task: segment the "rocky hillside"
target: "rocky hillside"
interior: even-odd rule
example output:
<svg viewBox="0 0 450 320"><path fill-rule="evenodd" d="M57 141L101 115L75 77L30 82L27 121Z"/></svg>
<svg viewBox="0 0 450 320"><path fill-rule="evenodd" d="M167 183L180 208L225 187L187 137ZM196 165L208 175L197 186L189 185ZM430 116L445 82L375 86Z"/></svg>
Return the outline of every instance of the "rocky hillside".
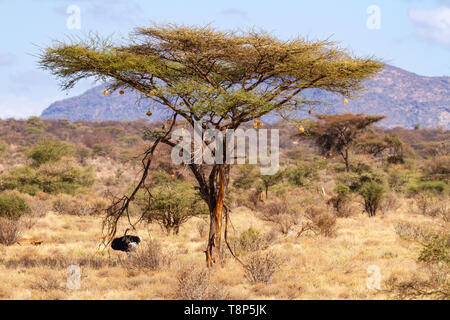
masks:
<svg viewBox="0 0 450 320"><path fill-rule="evenodd" d="M382 114L389 117L380 124L389 127L398 126L412 128L415 124L419 124L423 127L439 127L450 128L450 77L425 77L391 66L387 66L380 74L365 83L365 91L361 92L359 97L352 100L344 106L342 97L319 90L310 90L304 93L305 98L328 102L326 106L316 107L315 112L337 113L348 112L372 114ZM132 120L143 117L149 106L149 102L144 100L139 101L137 93L130 92L120 95L116 92L108 96L103 95L104 87L98 86L79 96L55 102L42 112L42 118L49 119L67 118L74 120L89 120L93 121L110 120ZM155 120L166 116L153 110Z"/></svg>

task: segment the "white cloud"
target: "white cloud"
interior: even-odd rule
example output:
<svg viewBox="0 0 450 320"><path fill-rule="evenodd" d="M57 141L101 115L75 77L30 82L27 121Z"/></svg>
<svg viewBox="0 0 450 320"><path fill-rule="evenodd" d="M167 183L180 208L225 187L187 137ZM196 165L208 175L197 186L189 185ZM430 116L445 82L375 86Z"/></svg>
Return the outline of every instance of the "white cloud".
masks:
<svg viewBox="0 0 450 320"><path fill-rule="evenodd" d="M441 7L431 10L423 10L414 8L410 9L409 14L410 19L414 24L417 31L421 36L436 43L450 47L450 7Z"/></svg>

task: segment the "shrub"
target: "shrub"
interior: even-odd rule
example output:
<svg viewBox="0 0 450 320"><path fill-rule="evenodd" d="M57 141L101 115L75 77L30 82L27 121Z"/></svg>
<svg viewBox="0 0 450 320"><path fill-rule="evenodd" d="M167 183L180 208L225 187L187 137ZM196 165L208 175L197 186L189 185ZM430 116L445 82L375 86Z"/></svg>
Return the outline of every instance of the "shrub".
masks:
<svg viewBox="0 0 450 320"><path fill-rule="evenodd" d="M289 167L284 171L283 175L287 177L288 181L293 185L298 186L308 186L310 179L317 177L317 168L310 163L306 162L299 162L296 167Z"/></svg>
<svg viewBox="0 0 450 320"><path fill-rule="evenodd" d="M248 257L247 262L244 267L245 276L248 281L253 284L260 283L269 284L272 280L275 273L280 269L282 264L282 260L275 254L271 251L266 252L256 252L252 254Z"/></svg>
<svg viewBox="0 0 450 320"><path fill-rule="evenodd" d="M445 199L441 199L438 197L431 196L427 194L417 194L414 199L420 214L433 217L439 216L443 216L445 218L448 214L449 208L448 203Z"/></svg>
<svg viewBox="0 0 450 320"><path fill-rule="evenodd" d="M20 238L22 228L20 222L16 220L12 220L7 218L1 217L0 218L0 243L7 246L12 245L18 242Z"/></svg>
<svg viewBox="0 0 450 320"><path fill-rule="evenodd" d="M72 153L72 149L71 145L65 142L58 140L50 140L41 140L37 145L32 148L27 152L27 156L34 161L34 166L39 166L45 163L59 160L65 156L70 156Z"/></svg>
<svg viewBox="0 0 450 320"><path fill-rule="evenodd" d="M57 196L52 202L52 208L57 214L64 215L89 216L99 214L108 206L108 202L105 200L100 198L98 199L91 199L88 197L80 194L74 197L69 195L62 194Z"/></svg>
<svg viewBox="0 0 450 320"><path fill-rule="evenodd" d="M185 266L177 275L177 281L178 283L174 295L176 299L185 300L227 300L229 297L229 293L222 287L217 286L210 278L210 274L209 270L195 266Z"/></svg>
<svg viewBox="0 0 450 320"><path fill-rule="evenodd" d="M0 217L16 220L20 218L24 214L30 212L30 208L27 202L21 197L17 195L13 194L0 194Z"/></svg>
<svg viewBox="0 0 450 320"><path fill-rule="evenodd" d="M385 192L385 187L381 184L374 181L364 183L358 193L363 197L364 201L364 206L365 210L369 215L371 217L375 216L377 210L380 205L382 199Z"/></svg>
<svg viewBox="0 0 450 320"><path fill-rule="evenodd" d="M161 246L159 242L155 240L150 240L144 245L139 247L137 251L133 253L131 259L127 261L127 267L135 269L139 269L158 270L162 268L171 265L172 257L163 253Z"/></svg>
<svg viewBox="0 0 450 320"><path fill-rule="evenodd" d="M449 187L445 182L441 181L420 181L418 182L414 182L409 184L408 190L410 194L415 195L419 193L426 193L430 195L439 195L448 193Z"/></svg>
<svg viewBox="0 0 450 320"><path fill-rule="evenodd" d="M252 227L240 234L239 238L233 239L232 243L236 252L240 253L253 252L260 250L264 250L268 248L271 240L269 236L261 234L260 232Z"/></svg>
<svg viewBox="0 0 450 320"><path fill-rule="evenodd" d="M330 198L327 202L327 204L330 204L333 208L337 217L347 217L352 216L354 212L353 208L350 203L351 198L350 193L350 189L347 185L338 184L335 188L336 195Z"/></svg>
<svg viewBox="0 0 450 320"><path fill-rule="evenodd" d="M93 153L93 152L90 148L86 147L85 146L80 144L75 149L75 156L78 161L83 165L86 164L86 160L91 157L92 157Z"/></svg>
<svg viewBox="0 0 450 320"><path fill-rule="evenodd" d="M398 200L398 195L390 193L383 197L379 207L382 212L385 212L394 211L401 207L401 203L399 199Z"/></svg>
<svg viewBox="0 0 450 320"><path fill-rule="evenodd" d="M311 226L313 231L318 234L328 237L332 237L336 235L337 227L337 221L336 216L330 213L325 209L313 206L305 209L305 215L310 221Z"/></svg>
<svg viewBox="0 0 450 320"><path fill-rule="evenodd" d="M290 207L289 202L285 200L278 200L274 202L266 203L262 209L262 218L263 220L275 223L278 227L280 232L284 234L288 234L299 222L300 216L299 211L294 208Z"/></svg>
<svg viewBox="0 0 450 320"><path fill-rule="evenodd" d="M83 191L84 188L92 186L94 182L94 173L92 168L81 168L72 161L68 160L64 161L63 160L56 162L46 163L37 168L27 166L23 166L10 170L7 174L0 176L0 190L17 190L24 193L34 195L40 192L44 192L52 194L58 194L62 193L73 194Z"/></svg>
<svg viewBox="0 0 450 320"><path fill-rule="evenodd" d="M421 262L428 264L435 264L442 263L450 266L450 235L442 233L436 233L431 236L426 238L426 240L421 243L422 247L418 260Z"/></svg>
<svg viewBox="0 0 450 320"><path fill-rule="evenodd" d="M431 180L435 180L446 181L448 184L450 180L450 155L442 156L438 156L428 160L423 163L423 171L426 178Z"/></svg>
<svg viewBox="0 0 450 320"><path fill-rule="evenodd" d="M410 181L411 177L408 171L400 169L401 168L391 168L388 173L387 181L391 190L395 191L396 192L403 192L405 187L408 183Z"/></svg>
<svg viewBox="0 0 450 320"><path fill-rule="evenodd" d="M152 196L148 199L148 195L142 192L137 199L137 204L141 209L145 218L148 222L155 222L165 229L168 234L171 232L178 235L180 226L191 218L199 215L208 213L207 208L197 191L192 184L178 180L173 180L164 172L160 172L153 183Z"/></svg>
<svg viewBox="0 0 450 320"><path fill-rule="evenodd" d="M429 237L431 232L432 231L428 229L423 227L423 226L404 221L403 221L396 223L394 228L396 233L401 239L415 241L419 241L417 242L423 241Z"/></svg>

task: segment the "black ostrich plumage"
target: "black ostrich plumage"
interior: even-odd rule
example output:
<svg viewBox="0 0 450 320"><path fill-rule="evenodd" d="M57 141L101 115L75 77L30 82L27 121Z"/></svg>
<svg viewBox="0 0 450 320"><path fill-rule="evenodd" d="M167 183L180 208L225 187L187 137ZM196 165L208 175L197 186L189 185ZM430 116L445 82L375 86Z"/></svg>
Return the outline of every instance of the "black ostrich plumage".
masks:
<svg viewBox="0 0 450 320"><path fill-rule="evenodd" d="M112 241L111 246L112 249L118 251L129 252L132 250L132 246L130 246L130 242L131 243L139 244L141 240L138 236L126 235L123 236L119 238L116 238Z"/></svg>

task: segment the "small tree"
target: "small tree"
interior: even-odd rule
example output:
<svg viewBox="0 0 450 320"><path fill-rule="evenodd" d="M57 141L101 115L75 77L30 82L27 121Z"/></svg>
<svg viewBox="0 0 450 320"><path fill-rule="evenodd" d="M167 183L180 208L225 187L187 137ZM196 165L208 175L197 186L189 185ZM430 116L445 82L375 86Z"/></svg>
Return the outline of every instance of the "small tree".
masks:
<svg viewBox="0 0 450 320"><path fill-rule="evenodd" d="M110 90L121 88L135 90L155 102L155 106L171 114L171 124L154 133L154 142L144 154L142 176L131 195L118 198L108 210L105 225L110 237L116 233L118 220L127 213L130 203L139 190L145 185L155 149L160 142L175 148L179 142L170 140L170 134L175 127L175 120L180 117L193 127L195 121L201 121L203 129L215 129L223 133L228 129L235 130L242 125L268 114L288 110L297 110L305 104L300 95L304 89L316 88L351 97L362 88L361 82L374 75L384 66L376 59L353 57L330 41L308 41L300 37L286 41L279 40L262 31L236 32L232 31L222 32L209 27L195 27L172 25L156 25L151 27L136 29L129 42L116 45L107 40L95 37L76 43L57 42L54 46L44 50L40 58L40 65L62 79L62 88L69 89L81 79L92 77L109 82ZM220 162L212 165L192 163L188 165L198 183L202 199L208 204L210 215L210 230L205 254L208 267L221 261L221 249L222 229L222 211L228 211L224 200L229 181L231 159L226 159L224 155Z"/></svg>
<svg viewBox="0 0 450 320"><path fill-rule="evenodd" d="M381 202L383 196L385 192L385 188L384 185L375 181L371 181L363 184L359 192L362 197L363 197L365 210L369 215L370 218L376 215L376 212Z"/></svg>
<svg viewBox="0 0 450 320"><path fill-rule="evenodd" d="M355 143L364 130L371 125L385 118L385 116L368 116L361 114L348 114L329 115L323 114L315 115L318 121L311 124L311 126L306 134L302 134L301 137L305 139L313 139L322 154L328 157L335 153L339 154L342 158L345 164L347 173L350 169L349 154L350 149Z"/></svg>
<svg viewBox="0 0 450 320"><path fill-rule="evenodd" d="M27 152L27 156L34 161L34 166L39 166L45 163L50 162L54 162L60 160L64 156L70 156L72 153L72 149L71 145L65 142L58 140L41 140L37 145L32 148Z"/></svg>
<svg viewBox="0 0 450 320"><path fill-rule="evenodd" d="M405 160L406 155L413 155L414 153L410 147L406 144L396 135L386 135L384 139L385 140L388 147L389 152L387 160L390 163L404 163L404 158Z"/></svg>
<svg viewBox="0 0 450 320"><path fill-rule="evenodd" d="M268 199L268 193L269 187L276 185L282 181L283 179L283 173L284 172L280 171L273 175L260 175L259 177L262 181L262 183L264 187L266 199Z"/></svg>
<svg viewBox="0 0 450 320"><path fill-rule="evenodd" d="M198 192L192 184L173 179L167 174L163 172L159 172L152 189L152 197L148 198L143 194L138 201L143 213L143 217L149 222L156 222L169 233L178 234L180 226L191 218L199 215L208 213L207 208L204 204Z"/></svg>

